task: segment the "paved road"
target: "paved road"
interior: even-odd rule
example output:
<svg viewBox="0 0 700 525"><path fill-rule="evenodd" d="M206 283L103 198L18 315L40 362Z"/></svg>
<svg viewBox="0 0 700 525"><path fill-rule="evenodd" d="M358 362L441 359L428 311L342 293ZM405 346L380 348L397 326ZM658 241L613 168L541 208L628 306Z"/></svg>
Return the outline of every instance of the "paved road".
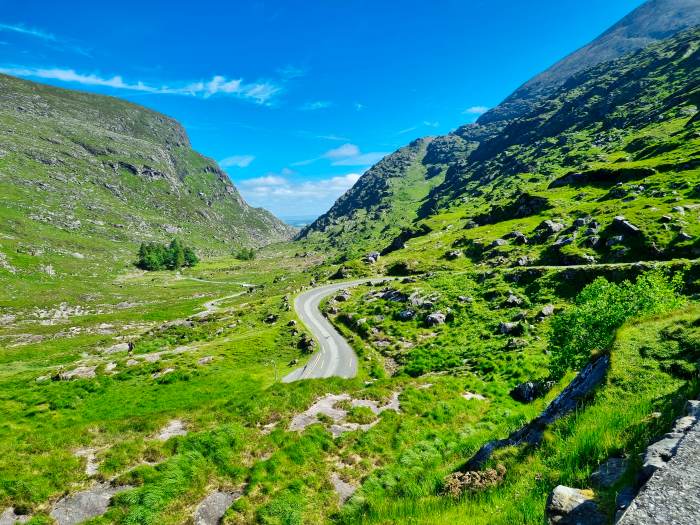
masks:
<svg viewBox="0 0 700 525"><path fill-rule="evenodd" d="M295 370L282 379L286 383L304 379L323 378L335 376L346 378L352 378L357 374L358 360L354 351L347 342L321 313L319 307L321 301L343 289L367 283L382 282L387 278L375 278L341 282L314 288L297 296L294 303L295 310L303 323L312 333L319 344L319 350L313 354L306 365Z"/></svg>

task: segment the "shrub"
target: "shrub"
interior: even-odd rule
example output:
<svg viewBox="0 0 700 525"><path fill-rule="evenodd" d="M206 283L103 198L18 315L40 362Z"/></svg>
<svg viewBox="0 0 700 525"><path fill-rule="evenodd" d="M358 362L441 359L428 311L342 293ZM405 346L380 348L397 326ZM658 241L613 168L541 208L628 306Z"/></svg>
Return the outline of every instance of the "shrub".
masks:
<svg viewBox="0 0 700 525"><path fill-rule="evenodd" d="M612 345L616 330L626 321L638 316L662 313L680 307L684 302L679 293L682 282L682 275L678 274L671 278L660 270L654 270L639 276L635 282L625 281L620 284L612 283L601 277L583 289L574 301L574 305L553 319L549 346L552 356L550 368L553 377L561 377L568 369L579 369L587 362L595 351L606 351Z"/></svg>

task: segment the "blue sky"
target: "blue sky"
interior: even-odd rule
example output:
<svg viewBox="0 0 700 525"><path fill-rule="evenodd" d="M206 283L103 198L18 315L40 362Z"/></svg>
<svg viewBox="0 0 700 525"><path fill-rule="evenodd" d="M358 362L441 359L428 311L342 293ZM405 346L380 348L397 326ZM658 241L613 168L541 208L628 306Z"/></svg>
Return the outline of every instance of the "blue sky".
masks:
<svg viewBox="0 0 700 525"><path fill-rule="evenodd" d="M265 207L282 217L319 215L366 170L384 155L420 136L442 134L476 118L484 109L496 105L523 82L592 39L643 2L639 0L482 0L295 0L215 2L130 1L104 2L76 0L23 2L0 0L0 71L57 85L118 96L159 110L183 122L197 151L218 160L251 204Z"/></svg>

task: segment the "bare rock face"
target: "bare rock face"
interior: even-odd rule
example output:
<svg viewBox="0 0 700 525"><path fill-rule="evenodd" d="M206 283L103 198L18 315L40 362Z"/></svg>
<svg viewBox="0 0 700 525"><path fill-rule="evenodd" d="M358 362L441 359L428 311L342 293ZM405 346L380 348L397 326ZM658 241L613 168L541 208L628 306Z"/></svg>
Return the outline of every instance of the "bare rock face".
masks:
<svg viewBox="0 0 700 525"><path fill-rule="evenodd" d="M591 483L597 486L605 488L613 487L624 475L627 469L629 463L626 458L610 458L609 460L599 466L597 470L591 474L590 479Z"/></svg>
<svg viewBox="0 0 700 525"><path fill-rule="evenodd" d="M603 525L607 524L607 520L605 516L599 509L593 498L593 494L589 491L585 491L560 485L554 489L549 498L547 504L547 517L549 525Z"/></svg>
<svg viewBox="0 0 700 525"><path fill-rule="evenodd" d="M7 508L0 516L0 525L12 525L25 523L29 521L30 517L29 515L21 515L16 513L14 508Z"/></svg>

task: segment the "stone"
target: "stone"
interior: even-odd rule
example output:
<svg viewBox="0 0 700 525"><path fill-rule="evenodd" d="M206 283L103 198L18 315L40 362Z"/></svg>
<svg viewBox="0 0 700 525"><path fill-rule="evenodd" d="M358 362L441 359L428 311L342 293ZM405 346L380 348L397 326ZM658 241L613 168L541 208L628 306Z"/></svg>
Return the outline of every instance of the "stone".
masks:
<svg viewBox="0 0 700 525"><path fill-rule="evenodd" d="M529 382L522 383L518 385L509 392L509 395L515 400L524 403L531 403L536 399L545 395L554 385L554 381L527 381Z"/></svg>
<svg viewBox="0 0 700 525"><path fill-rule="evenodd" d="M685 213L685 208L682 206L677 206L673 208L672 209L672 210L680 215L684 215Z"/></svg>
<svg viewBox="0 0 700 525"><path fill-rule="evenodd" d="M265 317L264 322L268 324L274 324L278 319L279 318L278 315L274 314L269 314L269 315Z"/></svg>
<svg viewBox="0 0 700 525"><path fill-rule="evenodd" d="M353 484L345 482L338 473L331 473L331 482L338 497L339 504L342 505L354 494L357 489L357 486Z"/></svg>
<svg viewBox="0 0 700 525"><path fill-rule="evenodd" d="M649 446L644 454L641 474L644 479L649 479L656 471L665 467L667 462L673 457L680 443L680 437L666 437Z"/></svg>
<svg viewBox="0 0 700 525"><path fill-rule="evenodd" d="M365 262L369 264L374 264L379 261L380 257L380 253L375 251L368 253L365 257Z"/></svg>
<svg viewBox="0 0 700 525"><path fill-rule="evenodd" d="M242 493L238 492L233 492L215 491L202 500L197 507L194 514L194 525L218 525L226 512L235 500L241 497Z"/></svg>
<svg viewBox="0 0 700 525"><path fill-rule="evenodd" d="M687 233L683 231L682 231L678 234L678 238L682 241L689 241L693 239L693 237Z"/></svg>
<svg viewBox="0 0 700 525"><path fill-rule="evenodd" d="M452 250L454 251L450 251L444 256L449 260L454 260L460 257L461 256L461 252L456 250Z"/></svg>
<svg viewBox="0 0 700 525"><path fill-rule="evenodd" d="M435 325L444 324L446 320L446 315L440 312L435 312L430 314L426 318L426 323L429 325Z"/></svg>
<svg viewBox="0 0 700 525"><path fill-rule="evenodd" d="M473 298L469 296L458 296L457 300L463 303L471 303L473 302Z"/></svg>
<svg viewBox="0 0 700 525"><path fill-rule="evenodd" d="M521 335L524 331L523 325L519 322L501 322L498 329L501 334L508 335Z"/></svg>
<svg viewBox="0 0 700 525"><path fill-rule="evenodd" d="M585 491L560 485L553 490L547 501L546 509L548 522L551 525L606 525L607 521L606 517L599 509L590 491Z"/></svg>
<svg viewBox="0 0 700 525"><path fill-rule="evenodd" d="M59 373L57 377L58 379L63 381L67 381L75 379L91 379L96 377L96 366L81 366L72 370Z"/></svg>
<svg viewBox="0 0 700 525"><path fill-rule="evenodd" d="M510 294L506 299L504 303L506 305L504 306L512 307L521 305L523 302L523 300L515 295L514 294Z"/></svg>
<svg viewBox="0 0 700 525"><path fill-rule="evenodd" d="M492 243L488 245L488 249L491 249L507 245L508 244L506 240L502 239L497 239L492 242Z"/></svg>
<svg viewBox="0 0 700 525"><path fill-rule="evenodd" d="M415 316L415 312L412 310L408 309L400 311L398 315L398 316L400 320L404 320L405 321L410 320Z"/></svg>
<svg viewBox="0 0 700 525"><path fill-rule="evenodd" d="M551 220L545 220L535 229L545 236L550 236L560 232L567 227L565 224L559 222L555 222Z"/></svg>
<svg viewBox="0 0 700 525"><path fill-rule="evenodd" d="M624 475L628 467L628 460L625 458L611 458L604 463L601 464L597 470L590 475L590 482L594 485L603 488L610 488L617 484Z"/></svg>
<svg viewBox="0 0 700 525"><path fill-rule="evenodd" d="M336 301L341 302L345 302L349 300L351 296L350 292L347 290L342 290L335 298Z"/></svg>
<svg viewBox="0 0 700 525"><path fill-rule="evenodd" d="M669 215L664 215L658 220L661 222L667 224L672 222L673 221L673 217Z"/></svg>
<svg viewBox="0 0 700 525"><path fill-rule="evenodd" d="M540 311L537 316L539 319L543 319L551 316L555 313L555 309L553 305L549 304L549 305L544 306Z"/></svg>
<svg viewBox="0 0 700 525"><path fill-rule="evenodd" d="M158 434L157 438L162 441L166 441L172 437L183 436L187 434L187 430L183 421L178 419L174 419L167 424Z"/></svg>
<svg viewBox="0 0 700 525"><path fill-rule="evenodd" d="M613 227L619 231L624 234L631 235L635 236L641 234L641 230L636 226L634 225L623 216L616 216L613 220Z"/></svg>
<svg viewBox="0 0 700 525"><path fill-rule="evenodd" d="M213 356L206 356L199 359L198 362L199 365L205 365L209 364L213 362L214 358Z"/></svg>

